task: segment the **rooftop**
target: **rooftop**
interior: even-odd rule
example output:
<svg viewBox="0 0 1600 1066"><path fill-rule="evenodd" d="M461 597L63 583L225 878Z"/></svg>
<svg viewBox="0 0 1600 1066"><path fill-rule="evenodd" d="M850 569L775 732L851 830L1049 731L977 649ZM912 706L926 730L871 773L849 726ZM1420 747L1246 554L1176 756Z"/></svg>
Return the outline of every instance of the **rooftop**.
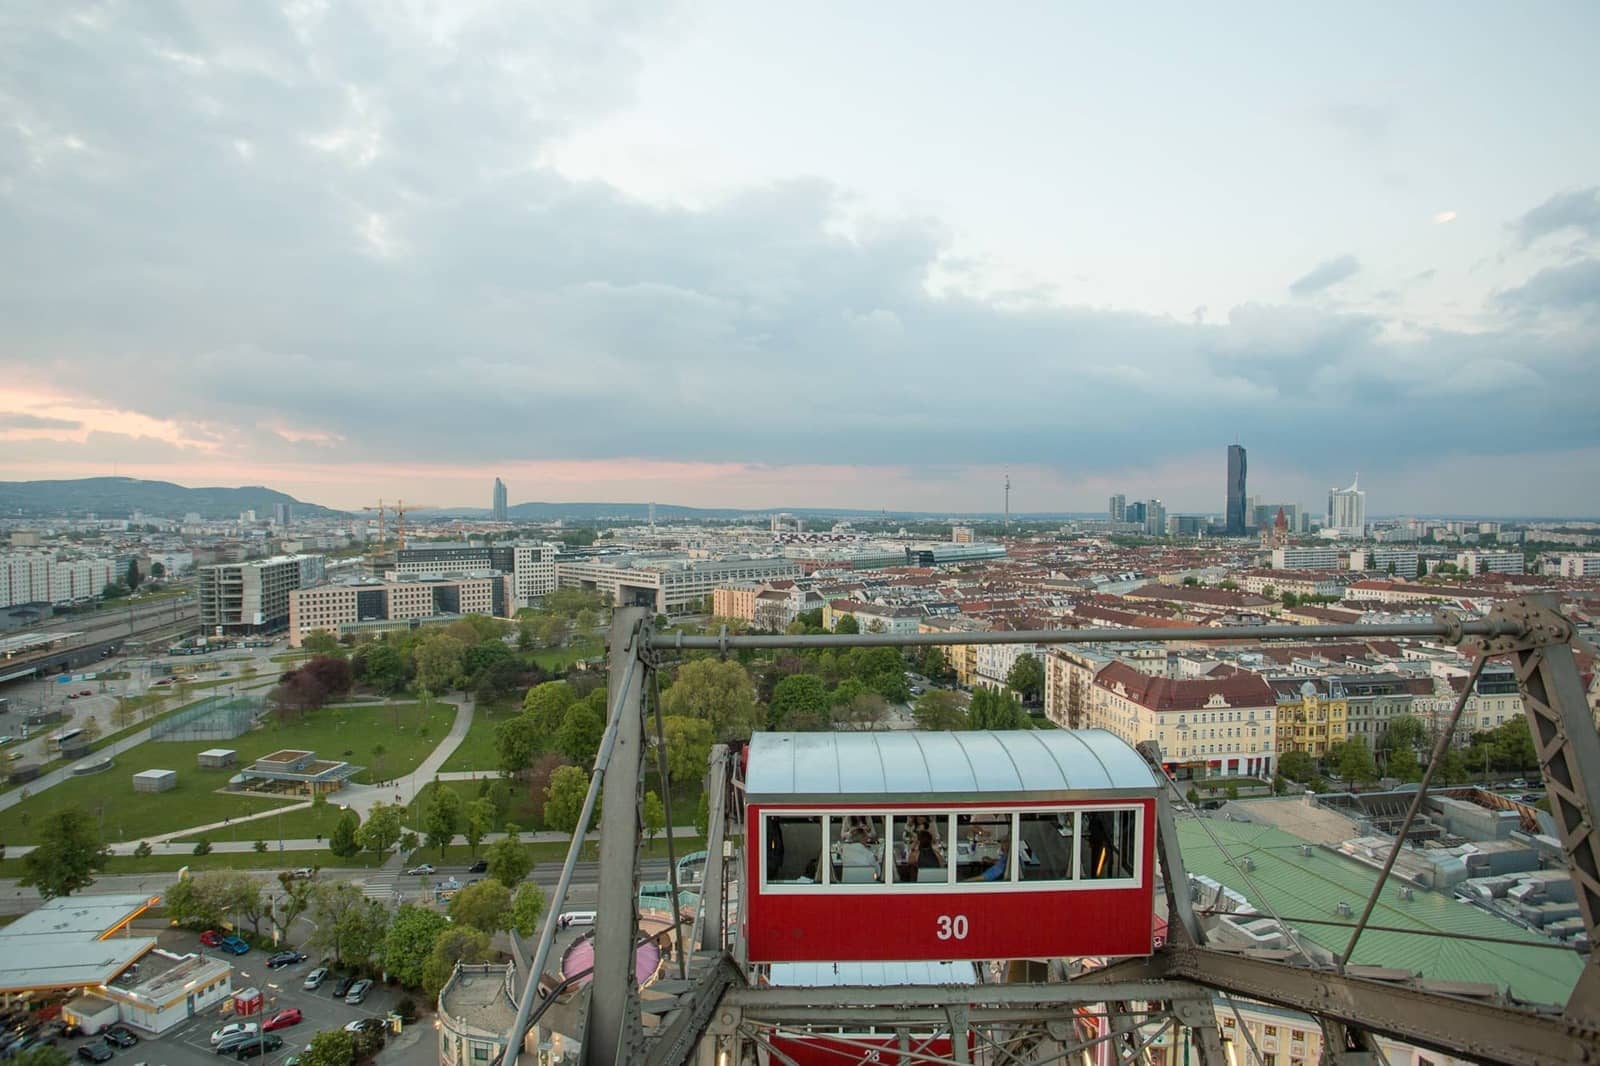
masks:
<svg viewBox="0 0 1600 1066"><path fill-rule="evenodd" d="M1353 963L1405 969L1435 980L1507 986L1521 999L1543 1003L1565 1003L1584 964L1576 953L1513 945L1457 940L1419 934L1439 932L1500 937L1547 944L1551 941L1450 895L1418 890L1410 901L1398 896L1399 884L1387 885L1371 917L1372 925L1411 928L1415 934L1366 930L1357 947ZM1378 877L1374 870L1318 847L1308 856L1300 854L1301 839L1271 827L1207 818L1204 829L1195 817L1179 817L1177 829L1188 873L1205 875L1242 893L1256 906L1269 905L1305 939L1342 954L1351 930L1332 926L1295 925L1295 917L1342 922L1337 906L1341 901L1360 910ZM1255 867L1247 873L1264 900L1208 837L1208 827L1234 859L1251 858Z"/></svg>
<svg viewBox="0 0 1600 1066"><path fill-rule="evenodd" d="M483 1030L502 1033L510 1029L516 1014L516 1005L506 993L507 964L460 964L441 994L440 1005L443 1012L460 1024Z"/></svg>
<svg viewBox="0 0 1600 1066"><path fill-rule="evenodd" d="M156 945L154 938L113 935L152 904L152 897L140 894L56 898L0 930L0 992L103 985Z"/></svg>

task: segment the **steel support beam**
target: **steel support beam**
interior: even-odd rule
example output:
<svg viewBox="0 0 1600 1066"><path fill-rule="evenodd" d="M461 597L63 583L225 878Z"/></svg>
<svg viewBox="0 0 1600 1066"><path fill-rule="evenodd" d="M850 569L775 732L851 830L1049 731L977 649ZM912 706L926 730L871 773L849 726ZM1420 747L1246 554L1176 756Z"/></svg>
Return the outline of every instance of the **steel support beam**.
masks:
<svg viewBox="0 0 1600 1066"><path fill-rule="evenodd" d="M648 672L639 661L648 612L642 607L625 607L614 610L610 638L610 685L607 699L616 717L616 736L610 760L604 769L599 871L598 921L594 935L595 955L583 1050L590 1066L627 1066L645 1057L635 972L635 942L638 923L639 785L645 757L643 727Z"/></svg>
<svg viewBox="0 0 1600 1066"><path fill-rule="evenodd" d="M701 930L696 944L703 949L721 951L723 947L725 898L723 890L724 864L723 845L727 837L726 804L729 776L729 751L726 745L716 744L709 754L706 782L708 802L707 857L702 876Z"/></svg>
<svg viewBox="0 0 1600 1066"><path fill-rule="evenodd" d="M723 653L738 649L833 648L850 647L913 647L1000 644L1036 644L1053 645L1136 642L1258 642L1271 639L1309 640L1331 638L1379 639L1389 637L1419 637L1458 642L1464 636L1494 637L1520 632L1515 621L1493 620L1445 621L1367 625L1340 624L1312 626L1279 625L1154 629L1150 628L1005 631L962 633L879 634L757 634L704 636L680 634L650 636L649 645L654 651L711 650Z"/></svg>

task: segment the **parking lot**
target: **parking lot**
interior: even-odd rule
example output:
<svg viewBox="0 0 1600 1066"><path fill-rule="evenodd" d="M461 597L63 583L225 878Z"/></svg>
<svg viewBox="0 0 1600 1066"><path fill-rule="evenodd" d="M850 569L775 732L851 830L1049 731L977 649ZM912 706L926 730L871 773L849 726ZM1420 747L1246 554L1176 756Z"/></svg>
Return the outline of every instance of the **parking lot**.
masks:
<svg viewBox="0 0 1600 1066"><path fill-rule="evenodd" d="M278 1066L289 1056L300 1054L318 1031L340 1028L353 1020L370 1017L385 1018L405 992L376 983L360 1006L347 1005L332 994L340 972L330 965L330 977L315 991L302 988L306 975L318 966L315 954L308 961L274 970L265 966L270 953L254 950L242 957L222 956L234 964L233 988L235 992L251 986L261 990L264 1012L247 1020L258 1022L283 1008L298 1008L304 1016L300 1023L274 1032L284 1040L282 1048L260 1059L246 1060ZM230 1000L198 1014L156 1038L135 1029L142 1042L136 1047L118 1051L109 1066L147 1063L151 1066L216 1066L225 1060L214 1053L209 1039L212 1032L233 1020ZM176 930L160 934L160 947L176 952L215 952L199 945L197 933ZM92 1038L61 1042L69 1053Z"/></svg>

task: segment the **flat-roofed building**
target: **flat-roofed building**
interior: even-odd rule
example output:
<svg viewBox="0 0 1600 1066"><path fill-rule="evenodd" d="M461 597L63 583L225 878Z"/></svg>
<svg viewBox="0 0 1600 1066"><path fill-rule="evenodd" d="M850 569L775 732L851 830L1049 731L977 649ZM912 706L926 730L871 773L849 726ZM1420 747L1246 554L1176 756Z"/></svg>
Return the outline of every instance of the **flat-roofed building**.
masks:
<svg viewBox="0 0 1600 1066"><path fill-rule="evenodd" d="M260 758L240 771L240 778L249 786L259 790L285 792L312 795L331 793L343 788L347 780L363 769L341 761L318 759L312 750L282 749Z"/></svg>
<svg viewBox="0 0 1600 1066"><path fill-rule="evenodd" d="M319 555L291 555L251 561L199 567L198 575L199 623L203 633L236 636L275 632L284 629L289 623L290 594L295 590L311 586L324 578L325 558Z"/></svg>
<svg viewBox="0 0 1600 1066"><path fill-rule="evenodd" d="M0 930L0 994L25 996L67 989L96 989L104 987L156 946L156 938L127 935L128 926L161 898L145 894L116 894L60 897L48 901Z"/></svg>
<svg viewBox="0 0 1600 1066"><path fill-rule="evenodd" d="M1459 553L1456 559L1457 567L1466 574L1493 573L1521 574L1525 572L1526 564L1525 556L1519 551L1468 551Z"/></svg>
<svg viewBox="0 0 1600 1066"><path fill-rule="evenodd" d="M659 615L683 615L709 608L718 586L799 578L803 574L799 562L775 556L691 560L678 556L613 556L557 561L556 567L560 585L595 592L615 606L646 606Z"/></svg>
<svg viewBox="0 0 1600 1066"><path fill-rule="evenodd" d="M302 647L305 636L318 630L340 635L392 622L418 623L433 619L452 619L469 613L508 618L515 614L514 577L494 570L465 574L436 575L417 573L398 575L389 580L361 579L297 590L289 598L289 642L292 647Z"/></svg>
<svg viewBox="0 0 1600 1066"><path fill-rule="evenodd" d="M1334 545L1321 546L1309 545L1292 545L1272 549L1272 568L1283 570L1335 569L1340 567L1340 549Z"/></svg>

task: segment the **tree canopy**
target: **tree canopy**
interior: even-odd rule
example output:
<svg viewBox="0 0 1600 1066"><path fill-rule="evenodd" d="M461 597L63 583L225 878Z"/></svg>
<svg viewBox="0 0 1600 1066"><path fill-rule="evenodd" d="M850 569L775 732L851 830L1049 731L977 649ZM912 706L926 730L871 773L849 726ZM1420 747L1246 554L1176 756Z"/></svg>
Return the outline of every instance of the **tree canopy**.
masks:
<svg viewBox="0 0 1600 1066"><path fill-rule="evenodd" d="M1024 653L1018 657L1008 674L1007 685L1026 702L1036 702L1042 694L1045 680L1043 667L1038 658L1030 654Z"/></svg>
<svg viewBox="0 0 1600 1066"><path fill-rule="evenodd" d="M67 896L94 883L96 873L105 868L111 850L106 846L92 817L80 807L73 805L45 816L39 824L36 848L23 857L23 875L19 880L19 885L35 887L44 899Z"/></svg>
<svg viewBox="0 0 1600 1066"><path fill-rule="evenodd" d="M451 925L443 915L431 909L407 903L401 905L391 920L385 937L384 948L385 969L405 985L418 986L422 984L424 969L437 939Z"/></svg>
<svg viewBox="0 0 1600 1066"><path fill-rule="evenodd" d="M663 694L664 710L669 714L702 718L710 723L714 735L718 740L745 739L760 725L761 717L754 685L745 667L737 661L723 661L707 658L687 662L679 669L676 680Z"/></svg>
<svg viewBox="0 0 1600 1066"><path fill-rule="evenodd" d="M507 886L493 876L461 888L450 902L450 918L459 925L467 925L490 934L508 928L511 918L509 911L511 893Z"/></svg>
<svg viewBox="0 0 1600 1066"><path fill-rule="evenodd" d="M544 808L544 821L549 828L569 833L576 829L589 785L589 774L577 766L564 766L555 770L546 791L546 802Z"/></svg>
<svg viewBox="0 0 1600 1066"><path fill-rule="evenodd" d="M931 689L920 696L915 705L913 713L919 729L934 731L947 730L959 730L968 728L968 713L959 692L941 689Z"/></svg>

